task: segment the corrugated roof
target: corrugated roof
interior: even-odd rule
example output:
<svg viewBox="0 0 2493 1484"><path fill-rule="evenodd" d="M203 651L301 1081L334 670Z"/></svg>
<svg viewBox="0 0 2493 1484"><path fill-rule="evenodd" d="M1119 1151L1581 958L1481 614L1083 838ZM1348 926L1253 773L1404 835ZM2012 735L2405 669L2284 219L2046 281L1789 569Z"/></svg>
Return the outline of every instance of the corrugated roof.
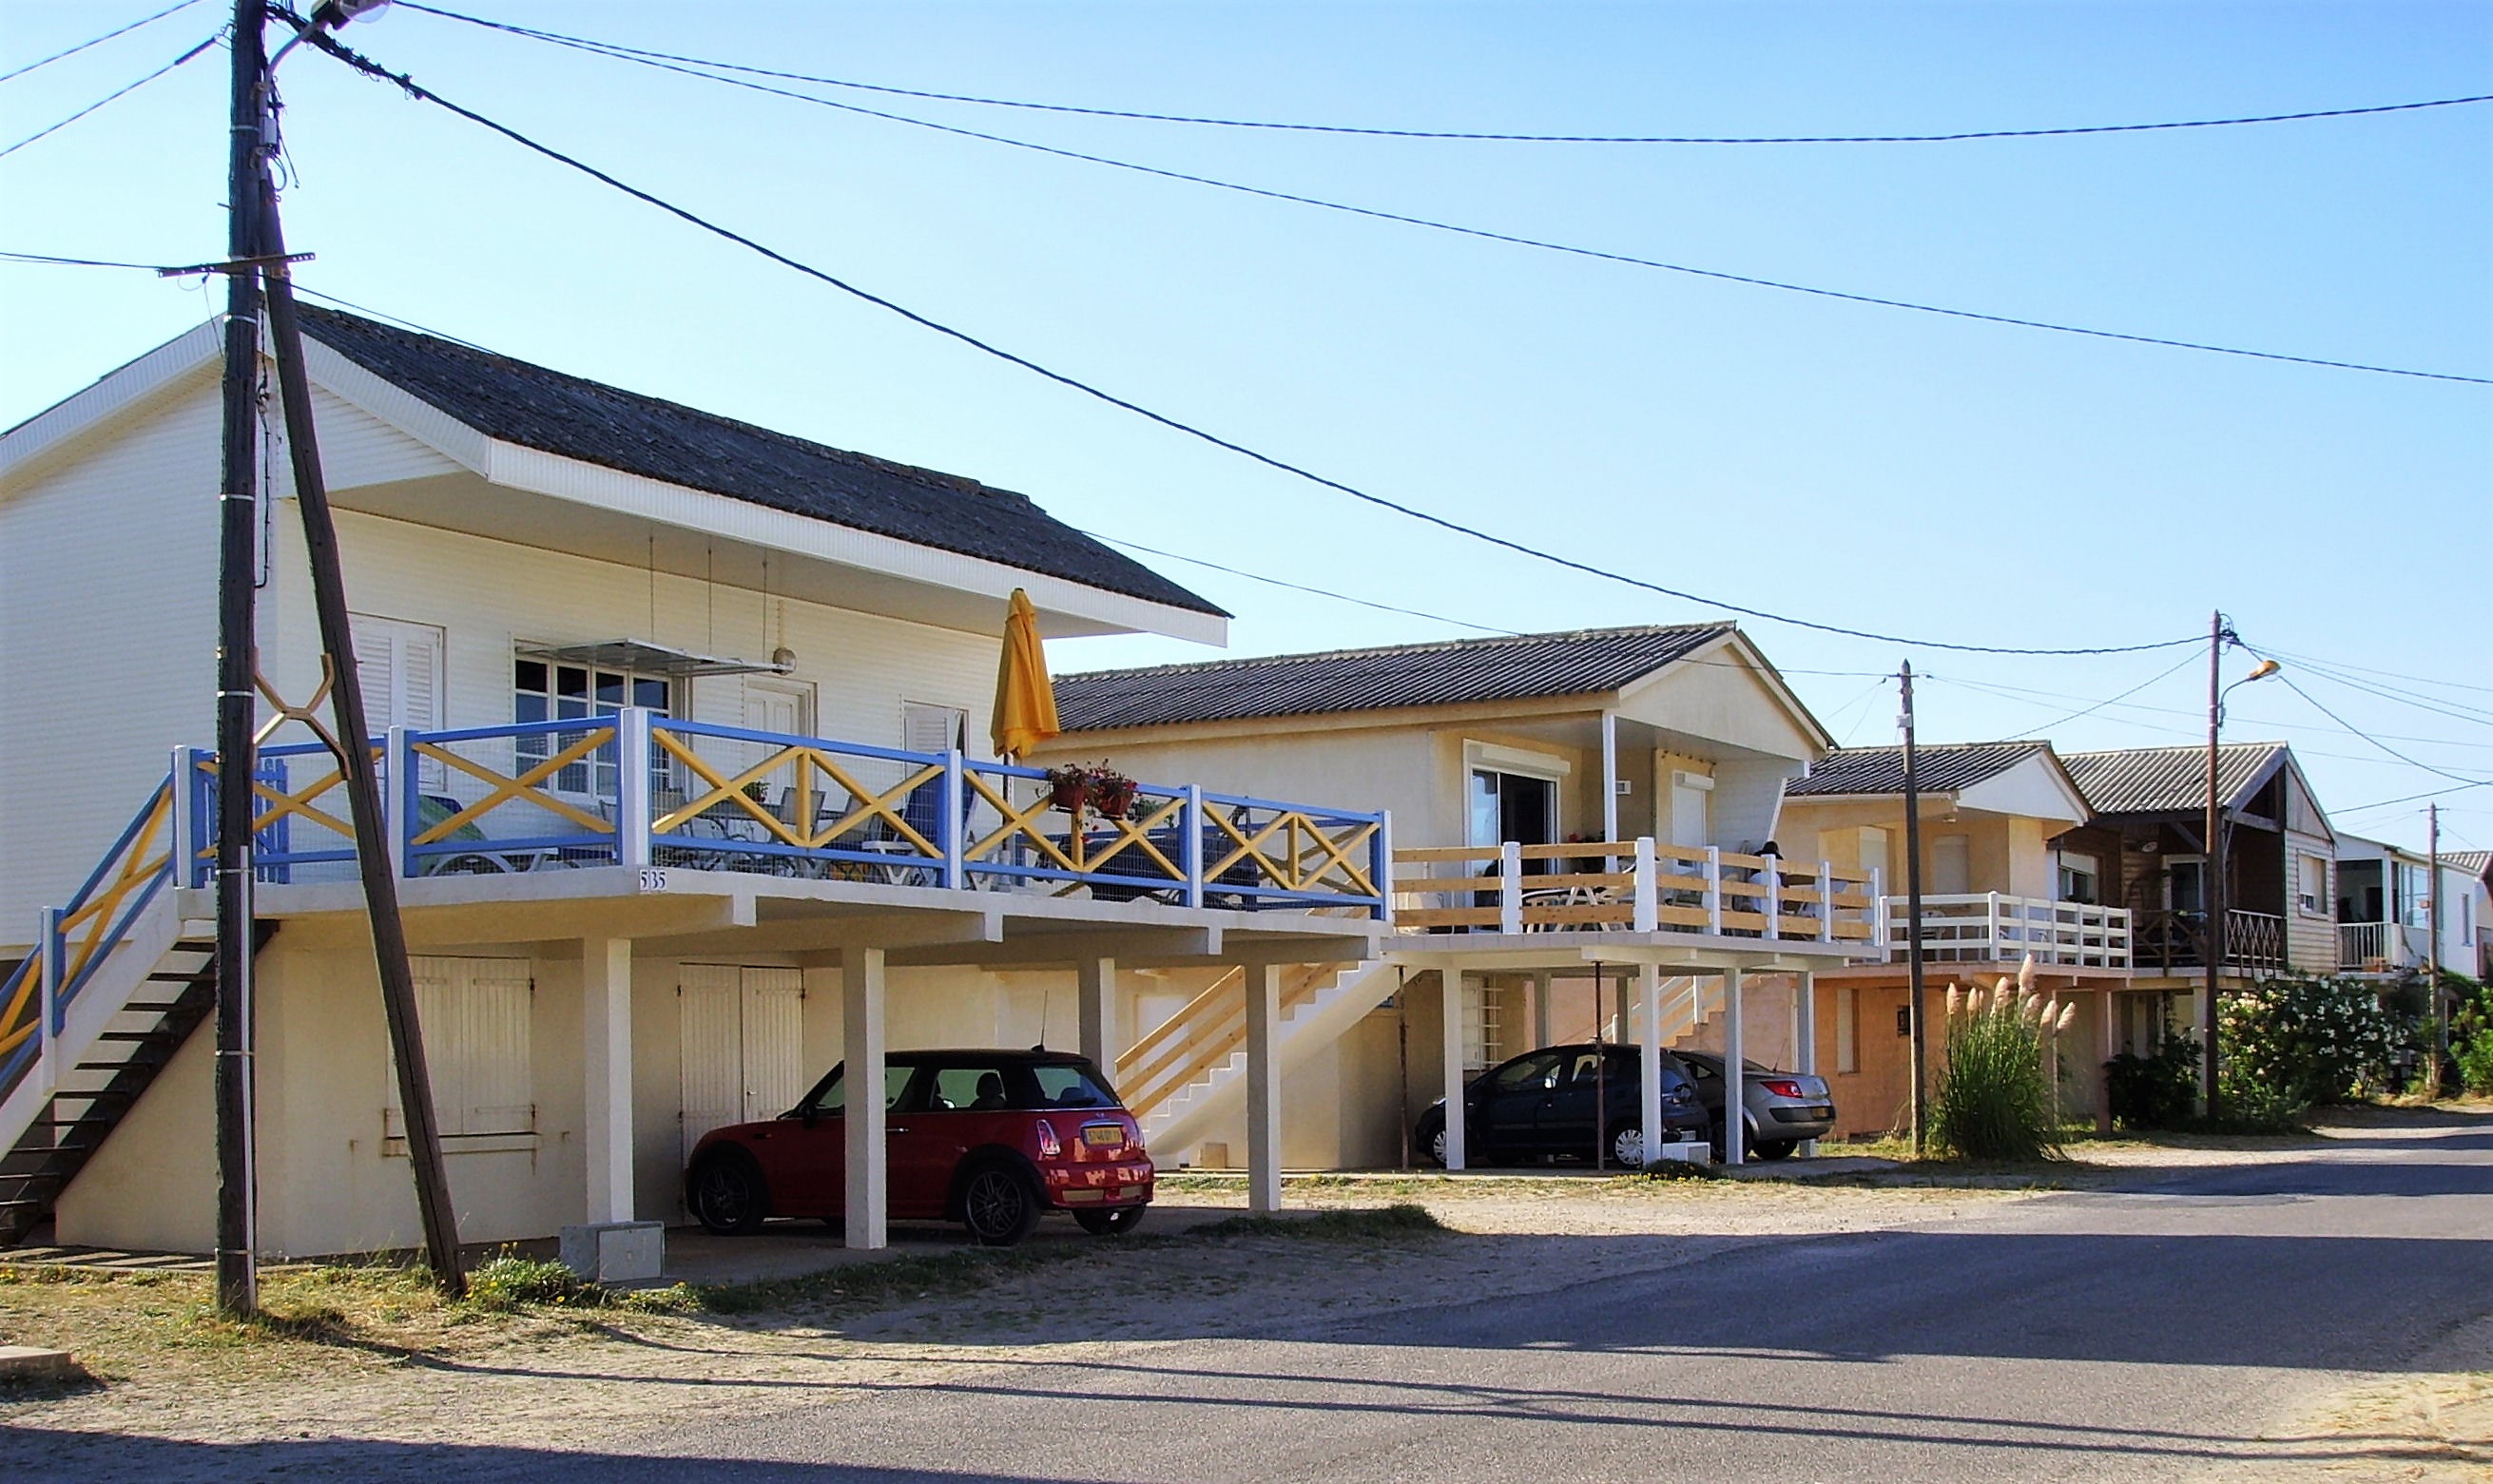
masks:
<svg viewBox="0 0 2493 1484"><path fill-rule="evenodd" d="M1066 675L1056 680L1057 708L1066 732L1561 697L1614 691L1736 630L1730 623L1607 629L1277 656Z"/></svg>
<svg viewBox="0 0 2493 1484"><path fill-rule="evenodd" d="M2443 852L2441 859L2446 866L2453 867L2474 876L2484 877L2493 867L2493 851L2481 850Z"/></svg>
<svg viewBox="0 0 2493 1484"><path fill-rule="evenodd" d="M1916 747L1916 786L1927 791L1956 791L1997 776L2038 754L2048 752L2051 744L2040 739L1984 743L1925 745ZM1808 778L1787 785L1787 797L1900 794L1904 787L1904 759L1901 746L1838 750L1814 765Z"/></svg>
<svg viewBox="0 0 2493 1484"><path fill-rule="evenodd" d="M1050 517L1028 497L971 480L839 449L556 371L470 346L307 304L299 310L308 334L344 356L488 436L572 459L1196 612L1223 614L1223 610L1134 560Z"/></svg>
<svg viewBox="0 0 2493 1484"><path fill-rule="evenodd" d="M2166 813L2206 809L2206 749L2200 745L2064 754L2059 757L2091 808L2100 815ZM2240 808L2287 753L2286 744L2271 742L2225 744L2219 748L2218 787L2228 809Z"/></svg>

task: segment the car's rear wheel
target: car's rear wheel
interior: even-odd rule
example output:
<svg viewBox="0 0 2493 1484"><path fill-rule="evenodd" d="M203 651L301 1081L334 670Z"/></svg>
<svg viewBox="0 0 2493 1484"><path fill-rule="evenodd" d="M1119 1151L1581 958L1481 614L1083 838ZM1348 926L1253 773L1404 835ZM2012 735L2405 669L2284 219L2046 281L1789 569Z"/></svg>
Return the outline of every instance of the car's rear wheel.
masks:
<svg viewBox="0 0 2493 1484"><path fill-rule="evenodd" d="M1772 1161L1781 1160L1792 1154L1796 1148L1796 1141L1787 1140L1777 1140L1760 1143L1752 1151L1759 1160Z"/></svg>
<svg viewBox="0 0 2493 1484"><path fill-rule="evenodd" d="M1642 1169L1646 1160L1643 1137L1639 1125L1634 1122L1623 1122L1613 1125L1606 1143L1610 1163L1625 1169Z"/></svg>
<svg viewBox="0 0 2493 1484"><path fill-rule="evenodd" d="M962 1203L963 1221L973 1237L981 1245L1002 1247L1017 1244L1036 1228L1040 1212L1038 1197L1026 1177L1003 1165L989 1165L971 1173L963 1188Z"/></svg>
<svg viewBox="0 0 2493 1484"><path fill-rule="evenodd" d="M1085 1232L1095 1235L1112 1235L1129 1232L1142 1223L1147 1207L1136 1205L1115 1208L1087 1209L1075 1212L1075 1219Z"/></svg>
<svg viewBox="0 0 2493 1484"><path fill-rule="evenodd" d="M687 1184L687 1202L696 1220L709 1232L721 1234L748 1234L760 1229L769 1210L766 1190L758 1165L740 1150L729 1149L709 1154L695 1166Z"/></svg>

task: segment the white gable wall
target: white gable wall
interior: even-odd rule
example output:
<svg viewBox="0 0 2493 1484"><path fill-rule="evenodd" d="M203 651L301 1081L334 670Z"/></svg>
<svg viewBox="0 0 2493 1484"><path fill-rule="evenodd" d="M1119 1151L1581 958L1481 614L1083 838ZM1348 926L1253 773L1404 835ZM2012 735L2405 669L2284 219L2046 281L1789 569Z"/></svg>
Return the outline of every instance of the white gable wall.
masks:
<svg viewBox="0 0 2493 1484"><path fill-rule="evenodd" d="M178 393L135 412L121 431L0 490L0 944L32 941L37 907L63 903L90 872L165 769L175 738L208 740L213 728L219 413L214 367L194 375Z"/></svg>

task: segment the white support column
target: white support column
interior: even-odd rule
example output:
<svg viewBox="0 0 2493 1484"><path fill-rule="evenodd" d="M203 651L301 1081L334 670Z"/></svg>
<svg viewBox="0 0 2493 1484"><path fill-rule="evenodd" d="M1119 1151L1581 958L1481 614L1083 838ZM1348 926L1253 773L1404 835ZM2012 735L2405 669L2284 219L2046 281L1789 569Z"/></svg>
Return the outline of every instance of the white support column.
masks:
<svg viewBox="0 0 2493 1484"><path fill-rule="evenodd" d="M1741 969L1733 968L1725 972L1725 1008L1726 1041L1724 1056L1725 1084L1724 1134L1725 1161L1728 1166L1743 1164L1745 1153L1744 1097L1743 975Z"/></svg>
<svg viewBox="0 0 2493 1484"><path fill-rule="evenodd" d="M1277 1211L1281 1206L1280 1072L1277 1054L1281 967L1277 964L1250 965L1246 977L1248 1208L1256 1212Z"/></svg>
<svg viewBox="0 0 2493 1484"><path fill-rule="evenodd" d="M1082 1054L1113 1082L1118 1052L1116 963L1111 957L1084 958L1078 965L1078 1048Z"/></svg>
<svg viewBox="0 0 2493 1484"><path fill-rule="evenodd" d="M46 1091L56 1087L63 1068L55 1042L60 1021L59 997L66 965L59 926L62 913L58 907L43 907L38 910L38 935L34 948L39 995L36 1034L38 1060L34 1069L40 1087Z"/></svg>
<svg viewBox="0 0 2493 1484"><path fill-rule="evenodd" d="M1804 971L1795 976L1793 990L1797 1070L1806 1075L1818 1075L1817 1008L1814 972ZM1817 1141L1813 1139L1802 1142L1799 1151L1804 1156L1816 1156Z"/></svg>
<svg viewBox="0 0 2493 1484"><path fill-rule="evenodd" d="M2097 996L2097 1060L2099 1069L2118 1054L2118 1004L2113 985L2108 981ZM2113 1132L2113 1116L2110 1096L2110 1079L2099 1070L2095 1113L2095 1125L2098 1134L2109 1135Z"/></svg>
<svg viewBox="0 0 2493 1484"><path fill-rule="evenodd" d="M1837 890L1831 862L1821 859L1817 871L1817 883L1820 894L1819 911L1820 925L1819 937L1821 941L1835 941L1836 900Z"/></svg>
<svg viewBox="0 0 2493 1484"><path fill-rule="evenodd" d="M1708 919L1706 932L1711 935L1720 936L1724 930L1723 883L1720 846L1709 845L1706 848L1704 871L1706 885L1704 891L1704 904Z"/></svg>
<svg viewBox="0 0 2493 1484"><path fill-rule="evenodd" d="M196 808L201 762L206 755L201 749L187 746L172 748L170 761L170 858L173 884L179 888L192 888L207 879L207 863L201 855L208 843L199 837L200 813ZM403 852L393 852L393 861L403 859Z"/></svg>
<svg viewBox="0 0 2493 1484"><path fill-rule="evenodd" d="M962 750L956 746L947 749L942 788L939 844L943 852L942 884L948 890L963 890L968 884L965 870L965 803L968 786L964 770L965 761Z"/></svg>
<svg viewBox="0 0 2493 1484"><path fill-rule="evenodd" d="M1511 935L1523 932L1521 889L1522 883L1522 861L1519 842L1504 842L1501 846L1499 858L1499 875L1500 933Z"/></svg>
<svg viewBox="0 0 2493 1484"><path fill-rule="evenodd" d="M585 1082L584 1146L586 1167L586 1220L589 1225L635 1220L633 1178L632 997L633 950L630 938L592 937L581 940Z"/></svg>
<svg viewBox="0 0 2493 1484"><path fill-rule="evenodd" d="M1463 974L1456 968L1440 969L1442 1006L1441 1054L1445 1098L1446 1170L1464 1170L1467 1134L1463 1056Z"/></svg>
<svg viewBox="0 0 2493 1484"><path fill-rule="evenodd" d="M1638 1021L1640 1117L1639 1126L1644 1143L1644 1166L1652 1169L1663 1131L1663 1094L1660 1028L1662 1020L1664 971L1659 965L1648 963L1641 967Z"/></svg>
<svg viewBox="0 0 2493 1484"><path fill-rule="evenodd" d="M1551 1009L1552 974L1547 970L1539 970L1533 974L1533 1044L1536 1049L1550 1045L1553 1039L1551 1027L1552 1014Z"/></svg>
<svg viewBox="0 0 2493 1484"><path fill-rule="evenodd" d="M887 1246L887 1164L886 1116L883 1094L886 1078L885 998L886 950L852 946L842 950L845 1173L845 1245L852 1249L878 1250Z"/></svg>
<svg viewBox="0 0 2493 1484"><path fill-rule="evenodd" d="M1651 836L1641 836L1636 840L1633 871L1632 928L1639 934L1659 931L1656 844Z"/></svg>

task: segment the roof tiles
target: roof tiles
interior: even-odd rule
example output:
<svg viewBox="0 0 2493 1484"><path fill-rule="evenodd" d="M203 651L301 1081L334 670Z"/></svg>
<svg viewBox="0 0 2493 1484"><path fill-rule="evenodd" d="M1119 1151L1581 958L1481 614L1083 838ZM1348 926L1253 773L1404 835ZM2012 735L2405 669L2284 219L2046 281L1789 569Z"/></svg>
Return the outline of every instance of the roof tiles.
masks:
<svg viewBox="0 0 2493 1484"><path fill-rule="evenodd" d="M1060 716L1067 732L1562 697L1614 691L1737 630L1729 623L1608 629L1275 656L1067 675L1055 682Z"/></svg>
<svg viewBox="0 0 2493 1484"><path fill-rule="evenodd" d="M2060 759L2091 808L2101 815L2175 813L2207 808L2206 749L2201 745L2063 754ZM2219 787L2228 808L2239 808L2266 780L2287 751L2283 743L2254 742L2222 745L2219 750Z"/></svg>
<svg viewBox="0 0 2493 1484"><path fill-rule="evenodd" d="M1984 743L1917 746L1915 758L1917 787L1925 791L1949 792L1968 787L2000 774L2039 753L2049 752L2050 744L2039 739ZM1786 790L1788 797L1901 794L1905 784L1902 747L1841 749L1816 763L1807 778L1789 784Z"/></svg>

